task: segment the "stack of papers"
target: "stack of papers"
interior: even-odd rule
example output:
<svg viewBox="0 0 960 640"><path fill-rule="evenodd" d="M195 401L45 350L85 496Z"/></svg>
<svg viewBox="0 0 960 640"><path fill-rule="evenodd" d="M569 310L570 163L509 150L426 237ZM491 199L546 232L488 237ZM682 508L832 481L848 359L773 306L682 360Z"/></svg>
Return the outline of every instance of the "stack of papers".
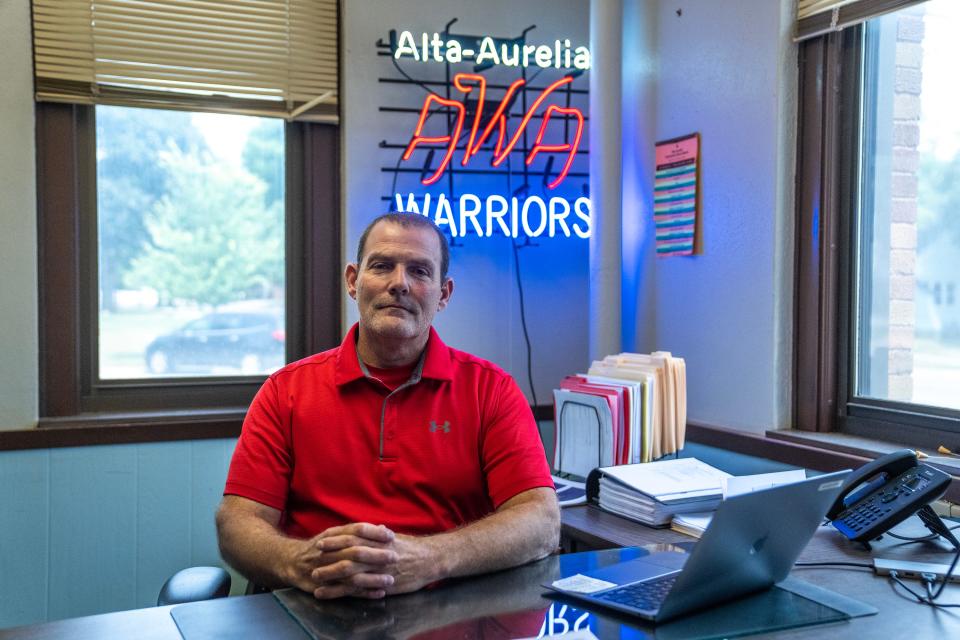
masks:
<svg viewBox="0 0 960 640"><path fill-rule="evenodd" d="M797 470L742 476L732 476L723 480L723 499L733 496L738 495L804 480L806 476L804 470ZM708 527L712 519L713 511L703 511L675 515L670 526L674 530L684 534L699 538Z"/></svg>
<svg viewBox="0 0 960 640"><path fill-rule="evenodd" d="M682 448L685 440L686 406L685 362L680 358L674 358L667 352L656 352L650 355L624 353L593 362L588 373L565 377L554 392L555 410L555 429L554 470L584 477L594 468L652 461Z"/></svg>
<svg viewBox="0 0 960 640"><path fill-rule="evenodd" d="M673 530L699 539L712 521L713 511L708 512L697 512L680 514L676 514L671 522L670 527Z"/></svg>
<svg viewBox="0 0 960 640"><path fill-rule="evenodd" d="M601 361L594 361L589 370L590 376L601 376L616 380L639 382L643 388L645 398L650 404L650 422L646 429L650 445L650 461L682 449L685 441L686 413L686 386L685 363L682 358L674 358L669 352L659 351L649 355L630 353L608 356ZM640 463L646 460L635 460Z"/></svg>
<svg viewBox="0 0 960 640"><path fill-rule="evenodd" d="M625 465L600 469L598 500L600 508L624 517L652 526L663 526L668 525L675 514L682 513L710 511L716 508L722 497L723 480L731 475L693 458L686 458L641 464Z"/></svg>

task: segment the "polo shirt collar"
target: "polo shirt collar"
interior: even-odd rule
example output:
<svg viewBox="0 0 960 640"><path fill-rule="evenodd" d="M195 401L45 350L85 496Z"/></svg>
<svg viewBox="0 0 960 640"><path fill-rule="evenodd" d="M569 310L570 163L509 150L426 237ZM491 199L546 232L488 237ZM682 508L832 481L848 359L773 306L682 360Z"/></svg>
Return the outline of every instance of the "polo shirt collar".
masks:
<svg viewBox="0 0 960 640"><path fill-rule="evenodd" d="M415 372L415 377L442 380L452 380L453 368L451 362L450 350L441 340L435 329L431 326L425 352ZM335 376L335 383L340 386L365 377L364 368L360 360L356 347L359 328L359 323L355 323L347 333L338 351Z"/></svg>
<svg viewBox="0 0 960 640"><path fill-rule="evenodd" d="M452 380L453 376L453 368L450 350L440 338L435 329L431 326L428 340L425 351L425 355L422 373L422 378L429 378L439 380Z"/></svg>

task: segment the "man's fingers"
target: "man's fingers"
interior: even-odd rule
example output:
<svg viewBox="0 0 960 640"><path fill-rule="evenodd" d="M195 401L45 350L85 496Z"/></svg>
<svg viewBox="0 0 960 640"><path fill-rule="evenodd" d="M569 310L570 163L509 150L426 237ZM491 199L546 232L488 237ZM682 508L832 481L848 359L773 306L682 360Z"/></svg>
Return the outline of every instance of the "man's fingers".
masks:
<svg viewBox="0 0 960 640"><path fill-rule="evenodd" d="M326 552L342 550L351 547L359 547L382 548L390 544L389 542L381 542L354 535L346 534L339 534L317 540L316 544L318 548Z"/></svg>
<svg viewBox="0 0 960 640"><path fill-rule="evenodd" d="M350 560L339 560L339 561L314 569L311 573L311 577L317 582L322 583L350 578L355 575L370 572L381 572L376 575L387 575L382 572L383 565L367 564Z"/></svg>
<svg viewBox="0 0 960 640"><path fill-rule="evenodd" d="M322 556L318 558L318 567L325 567L343 561L348 561L372 565L384 566L397 562L399 557L396 551L363 546L355 546L335 551L324 551Z"/></svg>
<svg viewBox="0 0 960 640"><path fill-rule="evenodd" d="M318 538L323 539L335 536L349 535L363 538L367 540L384 543L391 542L394 538L394 533L389 529L382 525L375 525L368 523L351 523L349 524L330 528L319 534Z"/></svg>
<svg viewBox="0 0 960 640"><path fill-rule="evenodd" d="M344 581L360 589L368 591L371 590L384 590L393 585L395 580L393 576L384 574L370 573L361 573L352 576Z"/></svg>

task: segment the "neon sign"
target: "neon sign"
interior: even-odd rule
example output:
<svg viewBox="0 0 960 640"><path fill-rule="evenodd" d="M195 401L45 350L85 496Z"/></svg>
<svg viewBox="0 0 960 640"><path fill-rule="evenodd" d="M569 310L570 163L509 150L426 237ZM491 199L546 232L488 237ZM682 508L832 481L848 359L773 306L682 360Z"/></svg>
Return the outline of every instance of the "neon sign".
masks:
<svg viewBox="0 0 960 640"><path fill-rule="evenodd" d="M573 88L574 79L590 67L590 53L586 47L572 47L569 40L555 40L552 45L527 44L525 29L518 38L508 39L449 33L453 20L442 33L389 32L389 42L378 41L383 55L389 55L403 78L382 81L426 88L420 107L382 107L383 111L418 114L408 137L394 142L382 141L381 147L401 150L395 166L381 170L394 176L389 198L397 211L429 216L454 238L470 235L485 237L502 234L508 237L590 237L592 212L585 182L574 187L585 195L566 197L557 190L569 177L586 178L582 168L571 172L583 141L586 117L580 107L587 91ZM414 78L398 66L402 60L444 63L447 69L445 82ZM399 175L419 174L419 186L431 188L419 193L397 190ZM565 75L543 86L528 84L541 70L558 69ZM520 77L512 80L492 80L481 74L495 66L493 78L502 78L506 67L513 67ZM507 192L490 194L491 176L505 176ZM542 176L542 191L538 196L531 193L529 177ZM450 65L472 61L472 72L454 73ZM446 193L437 193L434 189L441 184L447 185ZM521 187L511 186L510 177L519 178ZM487 95L494 91L501 95L494 100ZM534 66L533 75L528 76L527 66ZM444 87L437 91L430 84ZM569 194L569 183L562 191ZM537 168L530 166L539 159Z"/></svg>
<svg viewBox="0 0 960 640"><path fill-rule="evenodd" d="M564 198L556 197L545 199L538 196L530 196L523 199L516 197L507 198L500 195L491 195L482 199L474 194L463 194L456 200L457 214L454 214L451 200L442 192L434 203L431 193L425 194L420 201L410 192L405 203L400 193L395 195L396 210L400 212L415 213L432 218L438 226L447 226L453 237L466 236L472 229L478 237L492 236L498 231L509 237L519 238L521 229L526 237L534 238L546 235L552 238L559 234L571 238L571 230L578 238L589 239L591 231L591 212L590 199L580 196L572 204ZM572 213L579 221L567 222Z"/></svg>
<svg viewBox="0 0 960 640"><path fill-rule="evenodd" d="M469 81L477 83L478 96L473 121L461 164L465 166L487 140L496 126L498 135L495 145L492 165L498 167L514 149L536 111L550 94L559 87L572 82L572 78L567 76L556 81L543 90L524 115L518 128L504 147L507 127L504 112L512 101L512 94L526 83L521 78L512 83L482 133L477 137L485 102L486 79L481 75L460 73L454 77L454 86L464 94L464 100L475 89L464 82ZM437 144L446 145L444 156L435 172L421 181L423 185L429 186L441 178L450 162L457 143L461 136L466 109L464 102L446 99L430 92L425 98L414 133L402 156L402 160L407 161L416 147L421 144ZM545 112L533 145L525 158L525 164L529 166L540 151L567 152L565 164L556 178L547 185L547 189L555 189L566 177L579 147L584 125L584 115L576 108L566 108L550 105ZM573 142L548 145L541 143L553 113L571 116L577 121ZM434 105L450 108L456 114L453 128L444 136L422 136L424 125Z"/></svg>
<svg viewBox="0 0 960 640"><path fill-rule="evenodd" d="M535 45L499 39L488 36L472 41L457 37L449 37L444 41L436 31L431 35L425 32L420 34L419 43L411 31L404 30L397 37L395 32L391 32L393 56L397 59L407 57L420 62L443 62L453 64L471 60L477 65L497 65L526 68L535 65L541 68L588 70L591 64L590 50L584 46L573 48L570 39L555 40L552 46L547 44Z"/></svg>

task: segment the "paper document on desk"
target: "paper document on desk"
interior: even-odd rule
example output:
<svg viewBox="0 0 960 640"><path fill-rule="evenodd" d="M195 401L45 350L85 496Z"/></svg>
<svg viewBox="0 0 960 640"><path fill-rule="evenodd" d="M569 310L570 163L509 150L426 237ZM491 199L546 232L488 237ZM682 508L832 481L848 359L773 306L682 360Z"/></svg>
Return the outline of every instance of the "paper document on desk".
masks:
<svg viewBox="0 0 960 640"><path fill-rule="evenodd" d="M558 502L561 507L583 504L587 502L585 483L553 475L552 478L555 488Z"/></svg>
<svg viewBox="0 0 960 640"><path fill-rule="evenodd" d="M731 476L723 480L723 497L725 498L770 488L781 485L788 484L806 479L806 473L801 469L742 476Z"/></svg>
<svg viewBox="0 0 960 640"><path fill-rule="evenodd" d="M684 513L675 515L672 520L670 527L675 531L697 538L701 537L711 522L713 515L713 511L698 511L700 512Z"/></svg>
<svg viewBox="0 0 960 640"><path fill-rule="evenodd" d="M743 476L733 476L723 479L723 497L725 498L804 480L807 474L802 470L789 470L789 471ZM702 511L675 515L670 525L673 530L695 537L699 538L708 527L713 515L713 511Z"/></svg>

